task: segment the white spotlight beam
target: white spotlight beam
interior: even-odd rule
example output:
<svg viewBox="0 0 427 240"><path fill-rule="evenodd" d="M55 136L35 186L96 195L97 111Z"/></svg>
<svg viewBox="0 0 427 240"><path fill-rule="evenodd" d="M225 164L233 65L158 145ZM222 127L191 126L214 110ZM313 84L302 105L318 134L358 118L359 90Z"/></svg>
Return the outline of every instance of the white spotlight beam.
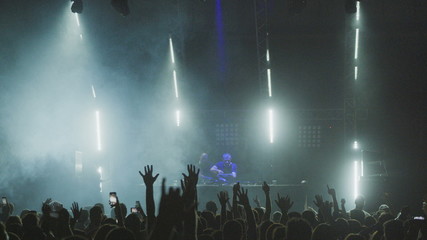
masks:
<svg viewBox="0 0 427 240"><path fill-rule="evenodd" d="M99 111L96 111L96 125L97 141L97 150L100 151L101 151L101 141L100 124L100 115Z"/></svg>
<svg viewBox="0 0 427 240"><path fill-rule="evenodd" d="M75 13L76 20L78 28L79 26L80 28L80 25L79 18L77 13Z"/></svg>
<svg viewBox="0 0 427 240"><path fill-rule="evenodd" d="M274 143L274 127L273 110L271 109L269 109L268 113L269 129L269 137L270 143Z"/></svg>

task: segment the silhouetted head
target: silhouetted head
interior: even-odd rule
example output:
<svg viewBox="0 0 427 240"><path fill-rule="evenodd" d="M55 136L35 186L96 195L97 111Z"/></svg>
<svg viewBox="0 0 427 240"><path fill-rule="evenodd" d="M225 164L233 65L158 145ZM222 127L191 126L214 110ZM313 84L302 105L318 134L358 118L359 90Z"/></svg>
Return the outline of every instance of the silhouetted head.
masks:
<svg viewBox="0 0 427 240"><path fill-rule="evenodd" d="M293 218L288 221L287 226L287 240L310 240L311 238L312 230L310 225L309 222L304 219L300 218Z"/></svg>
<svg viewBox="0 0 427 240"><path fill-rule="evenodd" d="M365 223L365 214L362 210L356 209L354 209L350 211L350 218L359 221L361 225L364 225Z"/></svg>
<svg viewBox="0 0 427 240"><path fill-rule="evenodd" d="M209 211L213 212L215 215L218 209L216 203L213 201L208 201L206 204L206 210Z"/></svg>
<svg viewBox="0 0 427 240"><path fill-rule="evenodd" d="M223 240L241 240L243 237L243 228L239 222L235 220L230 220L226 222L223 227Z"/></svg>
<svg viewBox="0 0 427 240"><path fill-rule="evenodd" d="M399 240L404 239L405 235L404 229L403 226L403 222L399 220L396 220L392 219L394 220L389 220L384 223L384 234L385 240Z"/></svg>
<svg viewBox="0 0 427 240"><path fill-rule="evenodd" d="M313 228L317 226L317 221L315 213L311 210L305 210L304 212L303 210L301 217L309 222L312 227Z"/></svg>
<svg viewBox="0 0 427 240"><path fill-rule="evenodd" d="M134 233L136 234L139 233L139 232L141 228L141 222L137 214L134 213L129 215L125 218L125 222L124 223L126 228L130 230Z"/></svg>
<svg viewBox="0 0 427 240"><path fill-rule="evenodd" d="M97 230L95 236L94 235L94 240L103 240L107 237L106 236L112 229L117 228L117 226L109 224L104 224Z"/></svg>
<svg viewBox="0 0 427 240"><path fill-rule="evenodd" d="M323 223L317 225L313 231L311 240L333 240L334 238L333 230L331 226L327 224Z"/></svg>
<svg viewBox="0 0 427 240"><path fill-rule="evenodd" d="M103 215L101 207L97 206L95 206L90 209L89 216L91 223L96 225L100 225L102 220Z"/></svg>
<svg viewBox="0 0 427 240"><path fill-rule="evenodd" d="M279 223L281 221L282 213L279 211L275 211L272 216L272 221L276 223Z"/></svg>
<svg viewBox="0 0 427 240"><path fill-rule="evenodd" d="M355 209L362 210L364 209L365 204L365 200L364 196L360 195L355 199L355 205L356 205Z"/></svg>
<svg viewBox="0 0 427 240"><path fill-rule="evenodd" d="M133 233L129 230L122 227L118 227L111 230L107 235L105 239L108 240L135 240L135 237Z"/></svg>

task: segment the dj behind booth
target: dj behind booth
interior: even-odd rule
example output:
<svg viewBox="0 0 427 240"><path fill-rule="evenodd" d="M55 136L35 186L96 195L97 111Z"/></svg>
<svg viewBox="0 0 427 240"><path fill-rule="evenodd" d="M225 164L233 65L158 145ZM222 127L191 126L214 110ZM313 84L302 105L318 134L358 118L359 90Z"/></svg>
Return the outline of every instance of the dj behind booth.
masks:
<svg viewBox="0 0 427 240"><path fill-rule="evenodd" d="M232 196L232 188L235 183L239 182L241 187L248 189L249 197L253 199L257 198L258 199L264 195L262 188L262 182L250 181L246 181L239 179L237 173L238 173L237 164L232 162L232 157L230 153L224 153L222 156L222 161L215 163L211 162L207 153L202 153L199 162L200 173L199 178L198 191L200 206L204 206L209 201L218 202L217 195L220 191L227 191L230 197ZM304 206L306 203L306 183L296 184L278 184L275 180L269 184L270 188L271 197L277 196L277 192L281 195L289 195L294 202L293 210L298 211L304 210ZM273 210L276 206L273 203Z"/></svg>

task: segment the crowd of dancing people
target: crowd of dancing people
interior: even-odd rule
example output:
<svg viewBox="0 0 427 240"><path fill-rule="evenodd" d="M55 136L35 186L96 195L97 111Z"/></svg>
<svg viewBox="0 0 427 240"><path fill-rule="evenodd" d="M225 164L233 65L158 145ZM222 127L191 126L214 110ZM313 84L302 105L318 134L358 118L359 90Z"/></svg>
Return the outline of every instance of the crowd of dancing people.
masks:
<svg viewBox="0 0 427 240"><path fill-rule="evenodd" d="M309 208L302 212L292 211L293 202L291 197L279 194L272 199L280 210L272 213L272 203L269 186L266 182L261 186L266 198L255 198L253 207L248 196L248 191L238 183L234 184L231 194L225 191L218 192L216 201L208 201L204 207L198 204L197 184L199 179L199 172L194 165L188 165L181 181L181 187L166 187L166 178L161 179L161 195L156 216L153 186L160 174L153 174L153 166L147 166L140 173L146 188L145 211L140 204L130 211L116 196L111 204L111 214L107 214L103 204L96 204L88 210L82 209L76 201L70 208L58 202L48 198L37 210L24 210L18 214L14 213L14 207L12 203L4 201L1 204L0 240L49 240L53 239L134 240L289 240L407 240L427 239L427 224L424 218L427 214L427 203L425 198L422 206L423 216L412 217L408 207L404 207L396 214L386 205L379 206L378 211L371 213L364 211L364 197L358 197L355 202L356 207L348 212L344 198L338 201L335 190L327 186L328 197L316 195L313 202L317 209Z"/></svg>

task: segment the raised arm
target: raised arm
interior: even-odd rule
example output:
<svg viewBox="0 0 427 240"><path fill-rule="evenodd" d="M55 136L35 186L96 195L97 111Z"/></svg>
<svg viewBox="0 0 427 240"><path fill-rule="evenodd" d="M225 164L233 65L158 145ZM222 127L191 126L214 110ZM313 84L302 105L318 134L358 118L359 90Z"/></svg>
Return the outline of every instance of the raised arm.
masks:
<svg viewBox="0 0 427 240"><path fill-rule="evenodd" d="M222 229L222 227L225 222L227 218L227 212L226 207L227 203L229 200L228 195L226 191L221 191L217 196L221 206L220 224L221 228L219 229Z"/></svg>
<svg viewBox="0 0 427 240"><path fill-rule="evenodd" d="M196 240L197 230L197 216L196 212L197 200L197 189L198 177L200 170L199 168L196 172L196 167L193 165L187 165L188 176L183 173L184 180L181 181L181 185L183 193L182 198L183 198L184 206L182 213L183 218L184 222L184 239L192 240Z"/></svg>
<svg viewBox="0 0 427 240"><path fill-rule="evenodd" d="M147 229L148 231L152 229L153 224L155 220L155 206L153 189L153 185L159 175L153 176L153 166L148 165L144 167L144 175L140 170L139 173L143 179L144 183L146 187L146 201L147 221Z"/></svg>
<svg viewBox="0 0 427 240"><path fill-rule="evenodd" d="M282 224L286 225L288 218L288 213L289 209L293 206L294 202L290 200L291 199L287 196L285 197L281 197L279 193L277 195L278 199L276 200L275 201L277 205L281 211L282 214L281 221Z"/></svg>
<svg viewBox="0 0 427 240"><path fill-rule="evenodd" d="M333 215L331 215L335 218L337 218L339 215L339 209L337 200L336 196L336 192L334 188L330 188L328 184L327 187L329 196L330 195L331 195L333 202L333 210L334 208Z"/></svg>
<svg viewBox="0 0 427 240"><path fill-rule="evenodd" d="M266 210L263 216L263 221L270 220L272 206L271 208L270 190L270 188L266 182L264 181L262 188L265 194L266 200Z"/></svg>
<svg viewBox="0 0 427 240"><path fill-rule="evenodd" d="M239 182L233 185L233 194L232 205L232 209L233 219L239 218L240 216L239 210L238 210L237 193L240 189L240 185Z"/></svg>
<svg viewBox="0 0 427 240"><path fill-rule="evenodd" d="M247 240L257 240L256 227L255 217L254 217L252 209L250 205L249 200L247 193L248 191L242 188L237 191L237 193L240 204L242 204L244 207L246 215L246 220L248 225L247 234Z"/></svg>

